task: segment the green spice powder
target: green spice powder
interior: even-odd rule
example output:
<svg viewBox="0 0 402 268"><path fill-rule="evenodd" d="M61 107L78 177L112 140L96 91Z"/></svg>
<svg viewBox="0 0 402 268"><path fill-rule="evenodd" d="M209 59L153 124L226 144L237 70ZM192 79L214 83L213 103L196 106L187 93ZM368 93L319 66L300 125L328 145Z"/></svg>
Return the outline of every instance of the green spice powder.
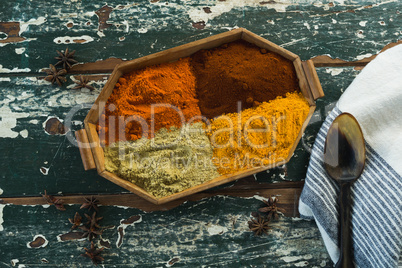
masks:
<svg viewBox="0 0 402 268"><path fill-rule="evenodd" d="M170 195L184 190L191 187L220 176L212 162L213 154L213 150L203 127L202 123L195 123L181 128L171 127L169 131L166 129L162 129L156 133L154 138L150 139L140 139L135 141L117 142L105 148L105 164L106 170L128 180L158 198Z"/></svg>

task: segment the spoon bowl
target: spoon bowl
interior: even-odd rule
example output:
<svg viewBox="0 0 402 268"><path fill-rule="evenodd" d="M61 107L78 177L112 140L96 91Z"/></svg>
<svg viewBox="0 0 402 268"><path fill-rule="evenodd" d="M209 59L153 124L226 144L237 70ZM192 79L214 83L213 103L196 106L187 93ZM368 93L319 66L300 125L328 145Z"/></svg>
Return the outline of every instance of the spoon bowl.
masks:
<svg viewBox="0 0 402 268"><path fill-rule="evenodd" d="M328 175L338 183L340 187L340 192L338 200L340 209L340 244L341 248L340 253L340 257L335 267L354 267L352 249L351 232L351 215L350 210L351 206L350 193L351 184L358 179L363 171L365 163L365 144L362 131L356 119L350 113L341 113L333 122L328 131L324 149L324 167Z"/></svg>

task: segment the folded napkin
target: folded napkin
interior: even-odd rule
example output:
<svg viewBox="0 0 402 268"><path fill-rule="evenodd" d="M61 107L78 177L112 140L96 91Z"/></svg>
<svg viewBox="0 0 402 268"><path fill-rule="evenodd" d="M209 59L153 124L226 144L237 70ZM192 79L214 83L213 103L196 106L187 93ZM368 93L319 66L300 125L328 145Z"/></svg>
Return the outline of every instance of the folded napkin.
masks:
<svg viewBox="0 0 402 268"><path fill-rule="evenodd" d="M380 54L370 63L361 72L340 98L336 106L328 116L322 126L315 140L306 177L305 185L300 198L299 209L302 218L315 219L331 258L335 263L339 260L340 251L338 243L338 211L337 198L340 189L335 182L327 175L323 165L323 153L326 134L332 122L340 113L345 112L351 113L358 121L362 129L366 144L366 163L362 176L352 185L352 234L355 263L357 267L397 267L402 247L402 45L398 45Z"/></svg>

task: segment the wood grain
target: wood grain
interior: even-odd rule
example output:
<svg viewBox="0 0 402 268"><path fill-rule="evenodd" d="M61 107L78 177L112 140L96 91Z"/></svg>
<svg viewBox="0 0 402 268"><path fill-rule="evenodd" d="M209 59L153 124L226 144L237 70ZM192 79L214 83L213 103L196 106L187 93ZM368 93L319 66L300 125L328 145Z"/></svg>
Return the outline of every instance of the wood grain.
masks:
<svg viewBox="0 0 402 268"><path fill-rule="evenodd" d="M85 170L95 169L96 167L95 163L90 146L87 134L85 129L82 129L74 132L77 140L80 153L83 164Z"/></svg>
<svg viewBox="0 0 402 268"><path fill-rule="evenodd" d="M104 152L100 145L99 137L96 130L96 125L91 123L86 123L85 126L89 141L91 144L91 148L97 170L99 174L105 171L105 167Z"/></svg>
<svg viewBox="0 0 402 268"><path fill-rule="evenodd" d="M301 64L303 64L298 56L293 62L297 76L299 80L299 86L302 93L308 102L310 106L314 106L315 104L312 93L311 93L306 77Z"/></svg>
<svg viewBox="0 0 402 268"><path fill-rule="evenodd" d="M205 49L209 49L217 47L223 44L231 42L240 39L244 30L243 28L239 28L234 30L215 35L202 39L179 46L156 53L136 59L120 64L118 68L123 74L138 69L153 65L175 61L181 58L189 56L200 50Z"/></svg>
<svg viewBox="0 0 402 268"><path fill-rule="evenodd" d="M93 62L82 63L76 64L70 69L69 68L69 73L76 74L90 74L107 73L111 73L116 66L126 61L123 60L118 58L108 58L110 59L101 60Z"/></svg>
<svg viewBox="0 0 402 268"><path fill-rule="evenodd" d="M123 206L137 208L146 211L162 211L169 210L182 204L187 201L195 201L219 195L238 197L252 197L256 195L264 197L268 197L274 195L280 198L279 207L284 208L286 216L294 217L298 217L298 202L304 182L286 182L273 184L269 183L261 184L256 183L254 177L250 177L233 186L223 189L210 190L194 194L185 198L176 199L171 202L159 205L147 201L142 197L131 193L121 194L99 195L95 195L102 205L109 206ZM47 202L41 197L16 197L12 198L6 198L0 199L0 204L29 205L43 205ZM82 204L86 195L66 195L55 197L62 199L65 204Z"/></svg>
<svg viewBox="0 0 402 268"><path fill-rule="evenodd" d="M101 60L94 62L80 63L73 66L69 71L69 73L76 74L95 74L106 73L110 74L117 65L128 61L117 58L108 58L110 59ZM360 66L364 66L374 59L378 54L369 57L361 60L353 61L347 61L337 58L332 58L326 55L319 55L311 58L316 68L317 67L337 67ZM381 49L380 53L384 51L397 45L402 43L402 40L398 40L400 41L390 43L385 46ZM20 40L8 39L9 42L14 42L23 41L24 39ZM0 40L0 42L4 42L7 40ZM250 39L244 35L246 39L244 40ZM293 55L291 58L295 58Z"/></svg>
<svg viewBox="0 0 402 268"><path fill-rule="evenodd" d="M314 64L312 60L309 60L305 62L302 62L302 67L304 72L307 79L307 82L311 92L314 100L316 100L325 96L320 82L317 74L315 68Z"/></svg>
<svg viewBox="0 0 402 268"><path fill-rule="evenodd" d="M339 58L330 58L332 57L326 55L322 55L316 56L312 58L311 59L316 67L337 67L358 66L364 66L366 65L374 59L380 53L399 44L402 44L402 40L398 40L397 42L392 42L383 47L379 53L363 59L355 61L346 61Z"/></svg>
<svg viewBox="0 0 402 268"><path fill-rule="evenodd" d="M292 147L289 152L289 154L286 160L286 162L289 162L292 157L295 150L299 143L299 142L303 135L304 131L305 131L316 108L315 104L314 106L310 106L308 115L307 116L303 123L296 140L292 146Z"/></svg>
<svg viewBox="0 0 402 268"><path fill-rule="evenodd" d="M0 22L0 32L4 33L8 36L4 39L0 40L0 43L9 43L20 42L26 40L25 38L20 36L19 34L20 30L20 22Z"/></svg>
<svg viewBox="0 0 402 268"><path fill-rule="evenodd" d="M297 59L298 57L297 55L261 37L243 28L242 39L248 42L256 45L260 47L276 53L280 55L289 60L293 61Z"/></svg>
<svg viewBox="0 0 402 268"><path fill-rule="evenodd" d="M147 202L151 202L152 203L157 204L157 199L152 195L147 192L143 189L132 183L126 180L125 180L114 174L105 170L102 173L98 174L125 189L134 193L138 196L145 199Z"/></svg>

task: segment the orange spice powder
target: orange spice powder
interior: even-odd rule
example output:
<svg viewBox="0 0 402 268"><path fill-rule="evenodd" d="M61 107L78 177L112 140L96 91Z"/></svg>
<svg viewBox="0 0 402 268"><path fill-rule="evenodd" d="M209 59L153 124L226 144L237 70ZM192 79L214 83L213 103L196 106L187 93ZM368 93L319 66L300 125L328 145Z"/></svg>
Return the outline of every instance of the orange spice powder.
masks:
<svg viewBox="0 0 402 268"><path fill-rule="evenodd" d="M196 84L195 77L191 71L189 58L184 58L175 62L151 66L125 74L120 78L106 104L105 110L101 117L98 127L102 145L108 145L114 142L124 140L135 140L144 136L148 138L154 137L154 133L163 128L169 128L173 126L179 127L191 118L201 115L195 90ZM176 109L180 109L185 118L182 118Z"/></svg>

